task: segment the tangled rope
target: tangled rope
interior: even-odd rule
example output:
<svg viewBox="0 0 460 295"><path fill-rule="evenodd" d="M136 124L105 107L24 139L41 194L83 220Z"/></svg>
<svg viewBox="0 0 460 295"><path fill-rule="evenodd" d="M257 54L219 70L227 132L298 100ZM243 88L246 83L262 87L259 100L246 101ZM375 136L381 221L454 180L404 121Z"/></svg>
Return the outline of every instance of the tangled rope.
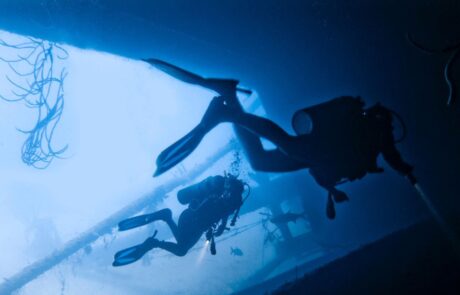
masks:
<svg viewBox="0 0 460 295"><path fill-rule="evenodd" d="M460 42L451 46L446 47L441 49L434 49L428 48L415 41L411 34L407 34L407 40L416 48L425 53L430 54L451 53L450 57L444 67L444 78L448 86L449 92L447 102L447 107L452 105L456 95L457 95L455 87L452 80L452 66L455 61L458 57L460 52Z"/></svg>
<svg viewBox="0 0 460 295"><path fill-rule="evenodd" d="M17 129L28 136L22 147L22 161L28 165L40 169L44 169L48 167L54 158L60 158L67 148L67 145L59 149L55 149L52 144L54 132L61 118L64 106L64 91L63 86L66 75L66 71L64 67L60 71L55 68L55 59L64 60L68 58L68 54L66 50L55 43L31 38L24 42L17 44L10 44L0 39L0 45L15 52L16 56L10 59L0 57L1 61L5 62L17 77L17 79L13 79L6 75L6 78L13 87L12 93L12 97L0 96L4 101L13 102L23 101L28 108L36 109L37 115L35 126L29 130Z"/></svg>

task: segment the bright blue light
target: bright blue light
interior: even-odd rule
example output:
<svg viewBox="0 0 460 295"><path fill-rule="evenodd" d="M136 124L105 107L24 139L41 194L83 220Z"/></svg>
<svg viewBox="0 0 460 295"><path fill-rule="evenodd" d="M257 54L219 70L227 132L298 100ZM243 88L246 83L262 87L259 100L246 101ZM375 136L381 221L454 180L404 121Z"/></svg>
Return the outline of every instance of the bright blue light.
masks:
<svg viewBox="0 0 460 295"><path fill-rule="evenodd" d="M84 232L111 214L149 192L165 181L188 175L188 171L229 143L234 136L230 124L222 124L209 133L194 153L174 169L157 178L152 178L157 155L166 147L185 134L198 123L215 93L205 89L180 82L142 62L104 53L64 46L69 55L65 65L68 73L65 83L65 107L54 137L56 146L69 145L64 159L55 160L46 170L37 170L27 166L21 161L20 152L25 137L15 129L34 125L36 113L20 104L0 101L0 182L0 224L9 224L0 233L0 243L4 252L9 253L2 262L0 277L8 278L32 262L50 253L59 246L36 238L32 243L25 238L30 228L34 237L40 237L36 229L38 220L46 221L45 231L55 231L57 236L55 240L64 243ZM196 272L199 251L192 252L186 257L172 260L163 253L154 257L155 263L163 267L151 267L148 271L140 264L134 266L137 276L150 277L154 274L158 281L152 286L149 279L145 279L146 288L199 294L203 292L201 281L207 280L211 272L217 285L210 285L205 291L221 293L230 292L228 285L252 274L262 265L252 263L273 257L274 253L270 247L264 252L248 250L243 263L228 260L225 250L235 243L243 246L263 242L264 229L260 226L218 244L224 254L211 260L206 259L207 251L198 266L207 272ZM59 277L53 269L21 290L25 294L36 294L35 290L48 290L50 294L59 289L58 282L64 277L68 282L66 292L81 292L81 286L102 294L125 294L139 280L121 282L118 278L133 271L133 268L119 269L115 275L107 271L111 264L112 255L128 235L124 235L105 248L102 239L97 241L87 261L95 260L89 268L81 264L81 255L77 253L59 267ZM203 177L228 171L233 158L230 154L211 166ZM185 207L180 206L172 192L161 206L171 208L176 218ZM252 223L260 218L258 212L242 216L238 224ZM172 284L172 273L179 268L183 270L183 284ZM19 36L0 31L0 38L13 42L24 40ZM87 271L105 270L100 279L86 279ZM234 268L234 272L221 276L218 270L225 265ZM0 90L8 90L11 85L0 77ZM257 97L243 100L245 105L254 103ZM6 71L7 64L0 64L0 72ZM72 274L71 268L77 269L77 275ZM39 249L31 250L31 246Z"/></svg>

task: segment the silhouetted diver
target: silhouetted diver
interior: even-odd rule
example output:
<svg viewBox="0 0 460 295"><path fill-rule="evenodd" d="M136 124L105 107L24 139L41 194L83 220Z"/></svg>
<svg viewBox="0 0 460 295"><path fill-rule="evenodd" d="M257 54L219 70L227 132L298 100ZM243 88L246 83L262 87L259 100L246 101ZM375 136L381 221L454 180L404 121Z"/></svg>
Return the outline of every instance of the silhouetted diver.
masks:
<svg viewBox="0 0 460 295"><path fill-rule="evenodd" d="M235 124L235 130L253 169L268 172L287 172L308 168L317 183L328 191L327 216L331 219L335 217L334 202L342 202L349 199L344 192L337 190L335 186L345 181L351 181L362 178L368 173L380 173L384 170L377 166L377 158L380 153L393 169L408 177L412 184L417 183L412 173L413 167L404 161L395 146L392 122L394 112L379 104L366 109L360 97L343 96L315 106L299 110L293 115L292 124L296 135L290 135L271 120L244 112L236 96L238 80L229 80L204 78L162 61L151 59L146 61L175 77L189 83L200 85L216 91L221 95L213 99L201 121L193 130L162 152L157 159L157 169L155 176L160 175L184 159L194 150L209 131L222 122L230 122ZM268 139L278 147L274 150L264 150L260 138Z"/></svg>
<svg viewBox="0 0 460 295"><path fill-rule="evenodd" d="M240 208L244 201L242 195L245 189L245 183L230 174L223 176L217 176L209 177L201 182L178 191L177 196L180 203L185 205L188 204L188 208L181 213L177 225L172 218L172 213L170 209L163 209L153 213L134 217L124 220L119 223L119 230L122 231L134 228L159 220L166 222L176 240L176 243L165 241L161 241L155 238L157 231L150 237L141 244L122 250L116 253L114 259L113 266L120 266L129 264L138 260L149 251L154 248L160 248L170 252L175 255L180 256L184 256L198 241L202 235L206 232L206 237L211 243L211 253L215 254L214 238L221 235L227 227L227 223L229 216L233 214L231 226L235 224Z"/></svg>

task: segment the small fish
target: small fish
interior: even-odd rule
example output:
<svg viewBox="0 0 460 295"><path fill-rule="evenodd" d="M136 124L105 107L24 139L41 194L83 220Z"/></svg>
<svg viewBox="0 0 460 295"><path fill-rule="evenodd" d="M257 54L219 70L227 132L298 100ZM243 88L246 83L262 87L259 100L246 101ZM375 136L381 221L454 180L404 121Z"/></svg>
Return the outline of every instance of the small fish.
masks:
<svg viewBox="0 0 460 295"><path fill-rule="evenodd" d="M240 248L236 247L235 248L231 247L231 251L230 254L234 256L243 256L244 254L242 250Z"/></svg>
<svg viewBox="0 0 460 295"><path fill-rule="evenodd" d="M295 222L298 220L296 219L302 218L306 219L306 215L305 212L301 213L293 213L289 212L287 213L281 214L271 218L270 221L275 224L279 224L291 222Z"/></svg>

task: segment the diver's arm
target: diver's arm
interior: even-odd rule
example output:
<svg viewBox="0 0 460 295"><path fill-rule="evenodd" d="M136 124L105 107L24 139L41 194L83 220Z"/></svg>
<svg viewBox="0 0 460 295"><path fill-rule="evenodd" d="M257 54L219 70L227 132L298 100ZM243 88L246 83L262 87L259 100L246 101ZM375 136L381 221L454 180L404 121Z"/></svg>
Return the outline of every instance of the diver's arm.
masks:
<svg viewBox="0 0 460 295"><path fill-rule="evenodd" d="M224 216L226 217L222 218L221 222L219 226L214 234L215 237L217 237L223 234L223 233L227 227L228 216Z"/></svg>
<svg viewBox="0 0 460 295"><path fill-rule="evenodd" d="M393 169L406 176L410 177L412 173L413 167L404 161L400 153L396 148L392 132L390 131L384 134L382 140L383 140L382 145L382 153L385 160Z"/></svg>

